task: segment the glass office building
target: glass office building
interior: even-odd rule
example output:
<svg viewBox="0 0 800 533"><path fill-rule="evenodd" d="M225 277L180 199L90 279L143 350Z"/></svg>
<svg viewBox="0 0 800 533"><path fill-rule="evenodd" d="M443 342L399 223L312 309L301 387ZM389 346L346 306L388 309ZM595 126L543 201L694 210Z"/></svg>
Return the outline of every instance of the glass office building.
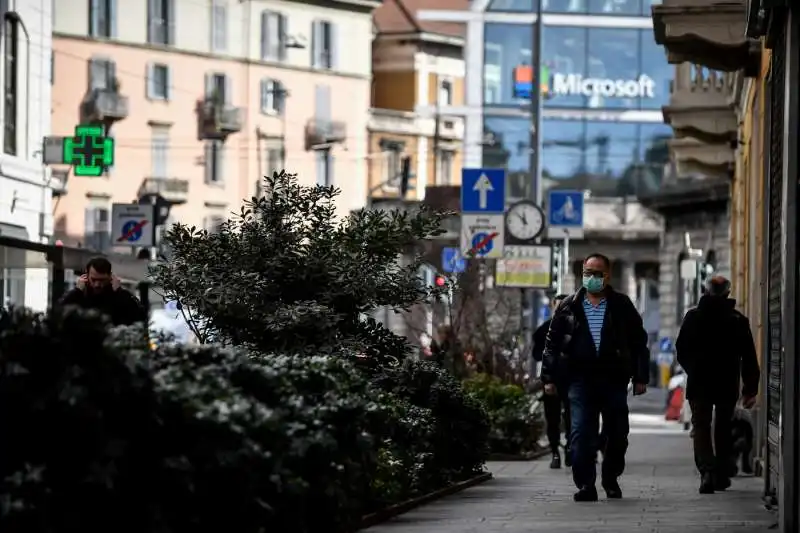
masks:
<svg viewBox="0 0 800 533"><path fill-rule="evenodd" d="M634 196L659 190L668 156L666 141L671 135L671 128L663 123L661 107L668 103L673 68L668 64L663 49L654 42L649 13L651 2L624 0L543 0L541 67L534 73L532 49L536 43L535 26L529 18L523 24L512 19L493 22L491 13L533 13L537 7L532 0L494 0L489 8L483 28L482 133L482 166L505 166L509 169L511 194L516 197L530 196L530 133L531 129L530 98L535 83L541 84L543 114L540 165L543 190L556 188L589 190L592 197Z"/></svg>

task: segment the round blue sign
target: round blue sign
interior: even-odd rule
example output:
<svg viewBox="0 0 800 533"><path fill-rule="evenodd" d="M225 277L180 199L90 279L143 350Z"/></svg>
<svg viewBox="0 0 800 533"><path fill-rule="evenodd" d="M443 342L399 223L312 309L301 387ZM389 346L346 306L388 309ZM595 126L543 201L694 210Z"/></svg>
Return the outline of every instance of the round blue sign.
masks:
<svg viewBox="0 0 800 533"><path fill-rule="evenodd" d="M125 223L122 228L122 237L125 237L127 241L131 242L135 242L141 239L142 235L142 225L136 221L132 220Z"/></svg>
<svg viewBox="0 0 800 533"><path fill-rule="evenodd" d="M478 233L473 236L472 242L472 248L477 256L481 256L489 254L493 248L493 243L494 239L488 239L489 234L485 233Z"/></svg>

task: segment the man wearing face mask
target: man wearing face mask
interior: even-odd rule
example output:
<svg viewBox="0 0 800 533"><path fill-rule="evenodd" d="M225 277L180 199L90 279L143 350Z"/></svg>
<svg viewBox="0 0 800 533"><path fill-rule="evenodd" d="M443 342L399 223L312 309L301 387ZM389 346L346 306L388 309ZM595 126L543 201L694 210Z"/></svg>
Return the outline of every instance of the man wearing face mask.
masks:
<svg viewBox="0 0 800 533"><path fill-rule="evenodd" d="M623 497L618 479L624 471L629 429L627 397L629 383L633 382L633 394L644 394L649 380L649 360L648 337L641 317L628 296L613 289L608 283L611 267L610 260L602 254L591 254L583 263L582 287L563 301L555 311L547 337L543 357L542 380L547 394L558 394L558 386L567 387L572 420L570 441L573 479L578 490L573 499L579 502L597 501L596 468L597 447L601 441L604 447L601 474L601 483L609 500ZM603 439L598 439L600 415L603 419Z"/></svg>
<svg viewBox="0 0 800 533"><path fill-rule="evenodd" d="M87 309L93 309L108 315L114 325L131 325L138 322L145 322L147 318L146 313L137 299L120 285L120 281L112 272L112 265L108 260L102 257L97 257L90 260L86 267L86 273L79 278L75 288L65 294L60 303L64 306L74 305Z"/></svg>

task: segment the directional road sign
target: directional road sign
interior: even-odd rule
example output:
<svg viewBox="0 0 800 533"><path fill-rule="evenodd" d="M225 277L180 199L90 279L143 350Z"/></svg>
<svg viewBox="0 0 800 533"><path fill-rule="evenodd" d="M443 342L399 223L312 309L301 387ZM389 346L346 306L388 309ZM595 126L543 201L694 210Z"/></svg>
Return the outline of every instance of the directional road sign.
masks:
<svg viewBox="0 0 800 533"><path fill-rule="evenodd" d="M114 139L105 136L104 128L100 126L81 125L76 127L74 137L63 139L63 163L73 166L75 176L101 176L107 168L114 165Z"/></svg>
<svg viewBox="0 0 800 533"><path fill-rule="evenodd" d="M462 169L461 196L461 209L462 213L502 214L505 210L505 193L506 173L505 169Z"/></svg>
<svg viewBox="0 0 800 533"><path fill-rule="evenodd" d="M481 215L471 214L463 214L461 218L461 250L463 255L467 257L496 259L503 258L504 236L504 216L500 214Z"/></svg>
<svg viewBox="0 0 800 533"><path fill-rule="evenodd" d="M464 272L466 270L467 262L460 249L453 247L446 247L442 249L442 271L448 273L452 273L456 274Z"/></svg>
<svg viewBox="0 0 800 533"><path fill-rule="evenodd" d="M154 246L154 221L155 217L154 206L137 204L112 204L112 228L113 246L148 247Z"/></svg>
<svg viewBox="0 0 800 533"><path fill-rule="evenodd" d="M555 239L582 239L584 235L584 191L550 190L548 194L548 238Z"/></svg>
<svg viewBox="0 0 800 533"><path fill-rule="evenodd" d="M672 342L670 338L668 337L662 337L659 342L659 350L662 352L672 352Z"/></svg>

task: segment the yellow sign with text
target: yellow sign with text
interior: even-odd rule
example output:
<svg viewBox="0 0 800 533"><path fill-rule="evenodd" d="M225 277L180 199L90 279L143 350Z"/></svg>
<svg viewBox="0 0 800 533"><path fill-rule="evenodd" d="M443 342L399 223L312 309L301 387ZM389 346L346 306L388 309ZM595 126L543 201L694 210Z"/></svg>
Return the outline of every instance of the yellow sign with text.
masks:
<svg viewBox="0 0 800 533"><path fill-rule="evenodd" d="M550 288L552 284L551 260L547 259L527 258L523 259L504 259L497 262L495 281L497 286L525 288Z"/></svg>

